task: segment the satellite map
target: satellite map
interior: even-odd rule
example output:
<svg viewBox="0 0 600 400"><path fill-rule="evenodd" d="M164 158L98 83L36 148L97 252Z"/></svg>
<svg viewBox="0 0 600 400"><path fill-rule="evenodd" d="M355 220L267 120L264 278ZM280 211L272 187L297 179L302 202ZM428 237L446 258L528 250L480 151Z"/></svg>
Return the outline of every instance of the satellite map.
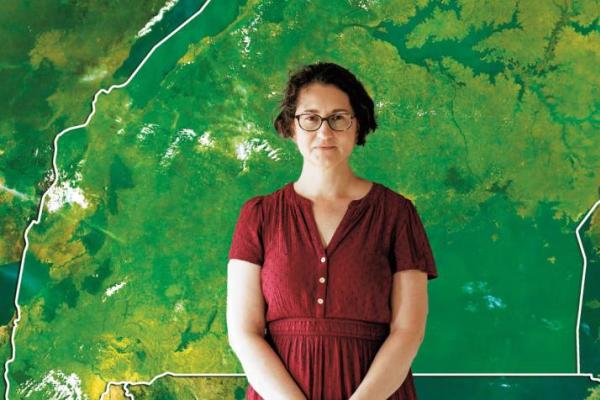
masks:
<svg viewBox="0 0 600 400"><path fill-rule="evenodd" d="M272 124L288 74L301 65L323 60L342 64L358 75L375 102L378 128L351 157L355 173L388 186L414 201L425 223L441 277L429 285L428 333L412 366L420 399L600 399L600 18L599 0L518 1L336 0L247 1L133 0L124 2L31 0L0 3L0 27L4 40L0 52L0 348L3 369L0 391L5 399L244 399L247 382L243 369L228 344L226 322L227 251L242 202L255 195L269 193L296 179L303 159L292 142L278 135Z"/></svg>

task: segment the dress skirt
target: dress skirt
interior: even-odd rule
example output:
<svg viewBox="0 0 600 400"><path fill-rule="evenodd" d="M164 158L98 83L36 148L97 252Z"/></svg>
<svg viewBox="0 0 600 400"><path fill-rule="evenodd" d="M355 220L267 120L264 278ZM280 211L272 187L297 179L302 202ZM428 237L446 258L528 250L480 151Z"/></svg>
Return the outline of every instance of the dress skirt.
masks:
<svg viewBox="0 0 600 400"><path fill-rule="evenodd" d="M356 390L364 378L377 352L389 333L389 324L367 322L356 320L304 317L302 318L285 318L269 322L267 326L267 334L265 338L282 360L288 371L308 400L347 400ZM397 391L388 398L394 400L413 400L417 398L411 369L409 369L406 379ZM246 399L262 400L261 396L249 384L246 393Z"/></svg>

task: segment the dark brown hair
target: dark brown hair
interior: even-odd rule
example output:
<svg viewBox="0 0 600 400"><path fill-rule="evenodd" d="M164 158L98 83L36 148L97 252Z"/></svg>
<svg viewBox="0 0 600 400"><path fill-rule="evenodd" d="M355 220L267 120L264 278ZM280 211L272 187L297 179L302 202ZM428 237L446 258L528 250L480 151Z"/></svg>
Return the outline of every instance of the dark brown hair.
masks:
<svg viewBox="0 0 600 400"><path fill-rule="evenodd" d="M285 89L283 98L279 104L280 112L272 123L279 134L285 138L289 138L293 136L291 125L293 123L297 105L298 96L302 88L314 82L334 85L348 96L351 105L358 122L357 145L364 146L366 135L377 128L374 111L374 103L359 80L348 70L334 63L322 62L303 66L291 74Z"/></svg>

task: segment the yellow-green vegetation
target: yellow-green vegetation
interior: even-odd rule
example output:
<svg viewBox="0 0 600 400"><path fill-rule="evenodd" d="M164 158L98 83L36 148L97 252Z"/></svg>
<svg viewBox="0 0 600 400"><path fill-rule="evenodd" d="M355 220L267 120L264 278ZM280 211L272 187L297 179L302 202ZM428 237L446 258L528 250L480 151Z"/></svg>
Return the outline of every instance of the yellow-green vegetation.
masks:
<svg viewBox="0 0 600 400"><path fill-rule="evenodd" d="M440 270L440 288L431 299L430 334L413 367L418 372L574 372L575 322L581 279L581 257L573 237L577 222L597 198L600 176L598 101L600 46L597 2L533 2L417 1L336 0L303 2L252 1L247 3L212 2L199 17L161 47L126 88L100 98L97 114L88 128L68 133L59 140L59 189L46 201L42 222L31 231L20 299L22 317L16 334L17 356L10 368L11 393L46 399L57 388L36 385L49 377L59 382L74 382L72 390L96 399L110 381L145 381L165 371L180 373L240 373L241 367L228 345L225 322L226 264L230 238L242 202L255 194L269 193L298 176L301 161L292 143L276 136L271 123L289 70L319 60L338 62L357 74L375 100L379 128L351 158L356 173L380 182L414 200L426 224ZM244 398L239 378L163 378L151 387L132 385L130 391L143 398ZM33 40L30 67L58 69L79 36L50 27ZM53 114L63 127L78 120L88 104L66 88L52 91L47 112L34 115L38 123ZM599 350L596 337L600 324L592 294L586 294L581 354L587 369L600 368L591 356ZM544 391L544 398L567 398L591 384L582 377L560 390ZM586 236L586 250L598 259L598 234ZM88 45L80 54L111 54L111 46ZM526 384L513 385L513 398L526 397ZM105 86L114 72L86 87ZM99 75L97 64L90 64L86 74ZM498 398L507 398L504 386L497 385ZM597 224L590 224L585 232L598 232ZM126 395L115 387L115 398ZM10 152L26 149L15 144Z"/></svg>

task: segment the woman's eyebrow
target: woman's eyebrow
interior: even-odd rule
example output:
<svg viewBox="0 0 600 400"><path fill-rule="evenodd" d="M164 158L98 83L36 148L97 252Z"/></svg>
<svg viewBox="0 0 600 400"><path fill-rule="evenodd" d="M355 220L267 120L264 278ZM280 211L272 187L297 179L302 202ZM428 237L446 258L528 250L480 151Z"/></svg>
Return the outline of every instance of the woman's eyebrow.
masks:
<svg viewBox="0 0 600 400"><path fill-rule="evenodd" d="M331 113L333 113L341 111L349 112L349 110L342 108L338 108L331 111ZM311 112L318 113L319 111L320 110L312 109L307 109L302 112Z"/></svg>

